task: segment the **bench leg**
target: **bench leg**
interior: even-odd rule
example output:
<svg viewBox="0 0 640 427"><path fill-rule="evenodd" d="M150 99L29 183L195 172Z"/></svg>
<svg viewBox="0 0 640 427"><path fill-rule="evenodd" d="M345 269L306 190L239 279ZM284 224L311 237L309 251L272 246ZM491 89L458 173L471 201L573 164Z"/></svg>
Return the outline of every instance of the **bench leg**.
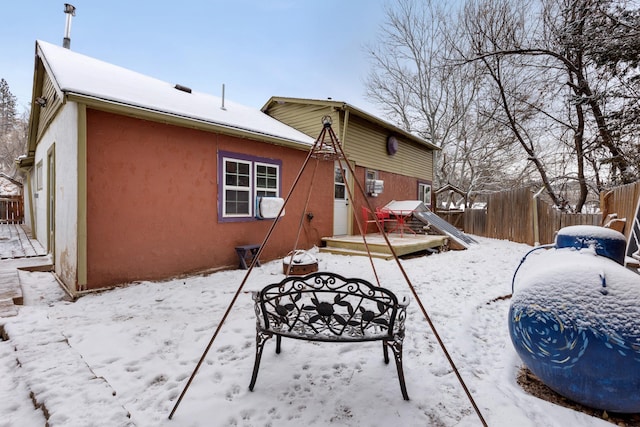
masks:
<svg viewBox="0 0 640 427"><path fill-rule="evenodd" d="M254 366L251 381L248 389L252 392L256 381L260 364L262 354L264 346L267 340L271 338L273 334L269 334L262 332L257 331L256 336L256 352Z"/></svg>
<svg viewBox="0 0 640 427"><path fill-rule="evenodd" d="M276 354L280 354L281 350L281 338L283 338L279 335L277 335L276 338Z"/></svg>
<svg viewBox="0 0 640 427"><path fill-rule="evenodd" d="M404 400L409 400L408 394L406 389L406 385L404 377L403 367L402 360L402 347L403 349L402 341L386 341L385 343L392 349L395 361L402 394Z"/></svg>

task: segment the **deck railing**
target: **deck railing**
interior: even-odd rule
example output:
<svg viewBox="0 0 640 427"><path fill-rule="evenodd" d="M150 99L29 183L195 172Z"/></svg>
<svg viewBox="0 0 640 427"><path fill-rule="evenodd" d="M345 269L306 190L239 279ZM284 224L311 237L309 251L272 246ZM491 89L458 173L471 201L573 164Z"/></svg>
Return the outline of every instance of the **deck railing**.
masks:
<svg viewBox="0 0 640 427"><path fill-rule="evenodd" d="M24 213L23 196L0 196L0 223L20 224L24 223Z"/></svg>

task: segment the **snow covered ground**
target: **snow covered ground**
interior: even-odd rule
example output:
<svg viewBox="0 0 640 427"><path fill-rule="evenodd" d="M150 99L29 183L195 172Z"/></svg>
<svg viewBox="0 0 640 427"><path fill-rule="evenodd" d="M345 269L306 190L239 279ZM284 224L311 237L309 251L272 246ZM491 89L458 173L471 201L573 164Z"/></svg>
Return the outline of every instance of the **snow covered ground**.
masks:
<svg viewBox="0 0 640 427"><path fill-rule="evenodd" d="M284 340L282 354L275 355L275 339L267 343L254 393L248 390L255 349L255 317L250 294L242 292L172 420L167 418L246 272L237 270L158 283L147 282L83 297L73 303L63 300L64 295L51 281L49 274L20 272L26 300L17 317L5 319L10 341L0 341L0 426L42 426L46 422L40 410L33 410L29 390L45 399L51 425L109 427L123 425L160 426L479 426L480 422L394 261L374 260L382 285L412 300L408 310L404 351L404 366L410 402L402 399L394 364L384 365L380 343L337 344ZM509 340L507 322L509 299L496 299L511 293L511 275L530 246L478 237L480 243L465 251L456 251L404 260L403 266L489 426L612 426L607 422L536 398L523 391L515 381L521 363ZM368 258L351 257L319 253L319 269L375 281ZM245 292L282 280L282 262L274 261L254 270L246 283ZM103 407L116 409L95 413L91 407L106 402ZM67 368L63 376L55 372L62 364ZM16 358L23 363L17 369Z"/></svg>

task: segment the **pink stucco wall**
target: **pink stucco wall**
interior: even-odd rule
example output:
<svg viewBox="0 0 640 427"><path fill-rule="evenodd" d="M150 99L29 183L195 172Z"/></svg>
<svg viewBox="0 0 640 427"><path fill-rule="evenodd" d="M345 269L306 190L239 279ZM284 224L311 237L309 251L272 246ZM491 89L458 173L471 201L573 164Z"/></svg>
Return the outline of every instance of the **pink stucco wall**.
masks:
<svg viewBox="0 0 640 427"><path fill-rule="evenodd" d="M218 222L218 150L282 160L282 197L287 194L308 152L240 138L127 117L100 111L87 109L87 288L93 289L131 281L160 279L205 269L238 265L234 246L251 243L261 243L271 224L269 220L241 222ZM314 181L313 192L307 211L313 212L313 220L304 220L299 248L306 248L320 244L320 238L332 234L333 197L333 162L324 162L319 165ZM264 250L261 260L274 259L287 254L293 247L309 191L313 167L308 167L302 177L273 236Z"/></svg>
<svg viewBox="0 0 640 427"><path fill-rule="evenodd" d="M388 172L378 171L378 178L384 181L384 192L376 197L366 196L366 199L373 208L384 206L393 200L416 200L418 196L418 186L419 182L425 182L412 177L405 176ZM366 168L358 166L354 169L357 177L363 184L366 180ZM367 203L362 195L356 193L354 206L366 206ZM354 234L359 234L358 226L354 217ZM354 209L354 215L362 215L361 209ZM370 232L376 228L374 226L370 226L366 229Z"/></svg>

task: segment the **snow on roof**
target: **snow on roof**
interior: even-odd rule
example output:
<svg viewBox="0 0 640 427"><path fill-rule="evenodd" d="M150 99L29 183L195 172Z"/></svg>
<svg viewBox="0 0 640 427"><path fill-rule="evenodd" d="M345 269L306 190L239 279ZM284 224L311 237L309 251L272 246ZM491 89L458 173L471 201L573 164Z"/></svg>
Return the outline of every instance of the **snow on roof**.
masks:
<svg viewBox="0 0 640 427"><path fill-rule="evenodd" d="M37 41L37 50L45 65L52 74L52 78L62 92L86 96L130 106L246 131L310 146L315 141L303 133L267 115L259 110L226 100L222 109L222 98L194 91L190 93L176 89L176 84L166 82L111 64L83 55L65 48L42 41Z"/></svg>
<svg viewBox="0 0 640 427"><path fill-rule="evenodd" d="M0 196L19 196L22 192L22 184L6 175L4 173L0 173Z"/></svg>

